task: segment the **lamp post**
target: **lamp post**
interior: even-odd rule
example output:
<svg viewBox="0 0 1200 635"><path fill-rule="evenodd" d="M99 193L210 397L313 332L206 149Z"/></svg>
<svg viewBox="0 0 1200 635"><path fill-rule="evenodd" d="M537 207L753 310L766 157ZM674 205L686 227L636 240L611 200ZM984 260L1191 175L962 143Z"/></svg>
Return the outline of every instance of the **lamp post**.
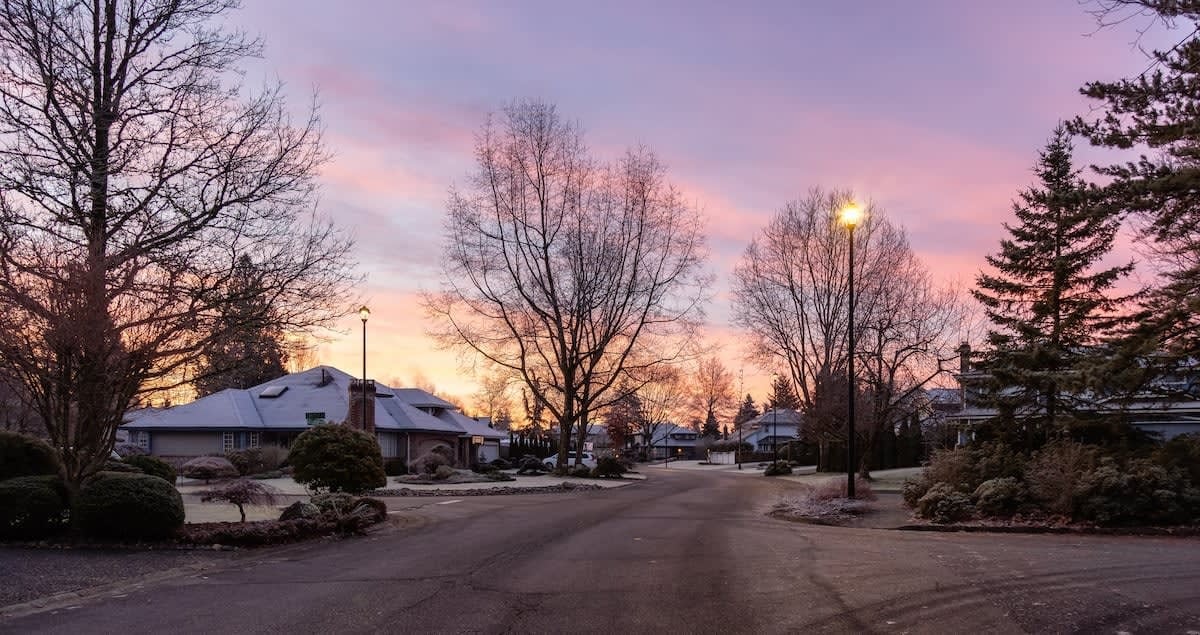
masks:
<svg viewBox="0 0 1200 635"><path fill-rule="evenodd" d="M366 329L367 321L370 315L370 310L364 305L358 311L363 325L362 332L362 339L363 343L362 350L362 382L360 388L362 397L361 404L361 409L362 417L361 426L365 431L367 428L367 403L366 382L367 378L366 371Z"/></svg>
<svg viewBox="0 0 1200 635"><path fill-rule="evenodd" d="M854 202L850 202L841 209L839 215L839 221L849 229L849 267L848 276L849 298L848 343L848 407L847 430L847 498L855 499L855 399L856 395L855 376L855 352L854 315L855 311L854 256L855 243L854 238L854 230L861 221L864 210Z"/></svg>
<svg viewBox="0 0 1200 635"><path fill-rule="evenodd" d="M772 439L773 461L773 465L778 462L777 443L777 434L778 402L778 373L772 373L772 385L773 389L776 393L776 397L775 402L772 407Z"/></svg>

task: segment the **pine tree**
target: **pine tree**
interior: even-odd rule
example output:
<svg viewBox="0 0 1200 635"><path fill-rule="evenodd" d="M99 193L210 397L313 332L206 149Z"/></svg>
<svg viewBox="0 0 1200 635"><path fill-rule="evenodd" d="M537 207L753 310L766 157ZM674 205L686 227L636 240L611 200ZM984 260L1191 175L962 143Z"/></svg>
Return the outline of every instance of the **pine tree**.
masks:
<svg viewBox="0 0 1200 635"><path fill-rule="evenodd" d="M1097 12L1102 24L1118 24L1129 11L1156 17L1169 26L1185 29L1191 33L1170 50L1152 52L1153 65L1137 77L1108 82L1089 82L1080 92L1099 103L1102 116L1092 119L1078 118L1071 122L1071 131L1084 135L1093 145L1140 152L1136 160L1100 168L1099 172L1112 180L1104 189L1106 202L1116 213L1129 214L1140 221L1139 230L1161 276L1148 290L1122 352L1142 358L1136 362L1125 358L1111 367L1116 371L1159 365L1164 372L1171 372L1171 364L1200 358L1200 226L1200 3L1195 0L1134 0L1104 7Z"/></svg>
<svg viewBox="0 0 1200 635"><path fill-rule="evenodd" d="M755 403L750 394L747 393L737 412L734 419L734 423L735 427L739 427L746 423L758 417L760 413Z"/></svg>
<svg viewBox="0 0 1200 635"><path fill-rule="evenodd" d="M701 428L701 436L703 437L717 439L715 438L720 438L720 428L715 413L710 409L707 413L706 418Z"/></svg>
<svg viewBox="0 0 1200 635"><path fill-rule="evenodd" d="M1132 264L1108 268L1096 266L1110 252L1120 221L1097 205L1096 190L1078 178L1079 171L1073 167L1069 133L1060 125L1040 155L1034 171L1041 183L1020 193L1013 206L1017 224L1005 224L1009 237L1001 241L1000 251L986 258L995 273L980 273L973 296L982 303L993 328L988 335L991 350L985 353L984 365L991 378L984 401L999 410L1001 429L1021 432L1019 442L1028 448L1071 425L1083 404L1077 402L1089 386L1082 380L1088 367L1106 355L1101 349L1102 337L1120 322L1115 314L1122 300L1109 296L1116 282L1132 269Z"/></svg>
<svg viewBox="0 0 1200 635"><path fill-rule="evenodd" d="M785 375L777 375L771 387L771 392L768 396L767 405L770 409L781 409L800 410L801 403L793 388L791 381Z"/></svg>
<svg viewBox="0 0 1200 635"><path fill-rule="evenodd" d="M213 340L202 351L194 383L198 396L202 397L227 388L248 388L285 375L287 358L284 335L272 318L267 295L264 291L257 267L248 256L243 255L239 260L229 284L229 294L232 299L224 308L224 312L215 320Z"/></svg>

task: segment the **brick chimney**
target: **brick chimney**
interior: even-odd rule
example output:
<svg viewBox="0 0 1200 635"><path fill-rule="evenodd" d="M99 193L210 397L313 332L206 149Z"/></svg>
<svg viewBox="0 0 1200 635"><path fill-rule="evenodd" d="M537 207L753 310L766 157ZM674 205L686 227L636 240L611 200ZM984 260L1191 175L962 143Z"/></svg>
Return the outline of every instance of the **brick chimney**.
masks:
<svg viewBox="0 0 1200 635"><path fill-rule="evenodd" d="M969 344L964 341L957 350L960 358L960 374L966 374L970 372L970 358L972 350Z"/></svg>
<svg viewBox="0 0 1200 635"><path fill-rule="evenodd" d="M345 420L346 424L356 429L365 431L374 434L375 430L375 414L376 388L374 380L364 380L352 379L349 388L349 403L348 412ZM363 421L363 402L366 398L366 422ZM365 398L364 395L364 383L365 385Z"/></svg>

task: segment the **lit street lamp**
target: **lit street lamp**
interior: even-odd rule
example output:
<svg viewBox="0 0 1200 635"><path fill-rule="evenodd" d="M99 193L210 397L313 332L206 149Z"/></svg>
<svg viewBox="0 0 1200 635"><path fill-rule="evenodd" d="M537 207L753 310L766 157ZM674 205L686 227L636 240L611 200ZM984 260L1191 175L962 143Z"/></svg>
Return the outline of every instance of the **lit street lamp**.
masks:
<svg viewBox="0 0 1200 635"><path fill-rule="evenodd" d="M854 202L850 202L839 211L839 221L849 229L849 271L848 276L849 298L848 347L848 407L847 430L847 498L855 498L855 399L856 393L854 364L855 360L854 310L855 298L854 271L854 230L863 217L863 209Z"/></svg>
<svg viewBox="0 0 1200 635"><path fill-rule="evenodd" d="M367 403L366 382L367 378L366 369L366 327L368 319L370 315L370 311L364 304L358 312L363 324L362 332L363 336L362 359L362 383L360 387L362 396L361 405L362 418L361 425L365 431L367 428Z"/></svg>

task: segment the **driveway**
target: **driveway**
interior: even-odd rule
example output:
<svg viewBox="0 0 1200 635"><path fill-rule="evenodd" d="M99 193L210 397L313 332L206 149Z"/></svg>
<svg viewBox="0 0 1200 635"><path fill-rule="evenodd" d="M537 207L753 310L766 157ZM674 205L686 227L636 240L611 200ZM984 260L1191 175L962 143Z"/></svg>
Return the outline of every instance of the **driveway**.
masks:
<svg viewBox="0 0 1200 635"><path fill-rule="evenodd" d="M1177 632L1200 629L1200 545L1193 539L1081 536L950 534L822 527L775 520L764 513L794 483L703 471L660 470L637 487L569 494L393 500L406 526L363 539L264 551L200 573L185 572L141 590L104 595L64 608L0 621L0 631L19 633L141 632L150 633L350 633L354 632L609 633L717 632L724 633L864 632L868 633Z"/></svg>

